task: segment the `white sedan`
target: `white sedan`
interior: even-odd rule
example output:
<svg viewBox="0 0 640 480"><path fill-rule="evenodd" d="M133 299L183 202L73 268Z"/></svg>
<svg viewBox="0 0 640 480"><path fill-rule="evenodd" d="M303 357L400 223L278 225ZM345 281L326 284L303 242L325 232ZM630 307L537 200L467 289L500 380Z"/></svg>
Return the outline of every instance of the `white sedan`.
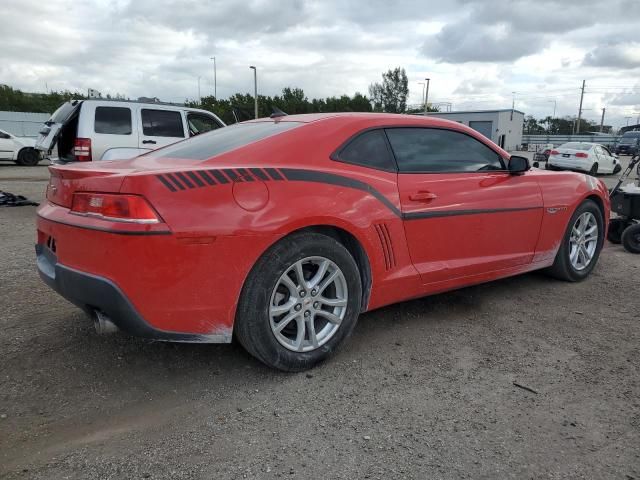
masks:
<svg viewBox="0 0 640 480"><path fill-rule="evenodd" d="M35 138L25 137L18 137L3 130L0 130L0 160L6 160L13 161L19 165L26 166L36 166L41 159L39 152L34 148L35 142Z"/></svg>
<svg viewBox="0 0 640 480"><path fill-rule="evenodd" d="M547 169L559 169L578 170L587 172L593 175L600 173L610 174L619 172L621 168L618 157L610 152L607 147L596 143L580 142L570 142L562 145L555 149L551 150L546 166Z"/></svg>

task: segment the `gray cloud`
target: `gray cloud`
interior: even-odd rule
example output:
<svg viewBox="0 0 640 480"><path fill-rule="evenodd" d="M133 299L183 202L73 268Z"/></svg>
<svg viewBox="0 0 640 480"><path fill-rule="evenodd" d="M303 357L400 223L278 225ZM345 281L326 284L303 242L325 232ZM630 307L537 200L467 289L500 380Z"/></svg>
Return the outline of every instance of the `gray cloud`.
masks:
<svg viewBox="0 0 640 480"><path fill-rule="evenodd" d="M621 42L599 45L585 55L583 62L586 66L605 67L611 67L625 69L631 69L640 68L640 42Z"/></svg>

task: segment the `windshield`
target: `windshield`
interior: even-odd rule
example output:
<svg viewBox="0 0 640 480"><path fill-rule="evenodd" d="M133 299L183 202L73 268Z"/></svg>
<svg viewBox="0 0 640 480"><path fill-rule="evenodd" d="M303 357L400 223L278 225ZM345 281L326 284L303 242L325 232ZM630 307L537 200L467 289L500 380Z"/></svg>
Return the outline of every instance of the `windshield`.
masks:
<svg viewBox="0 0 640 480"><path fill-rule="evenodd" d="M64 123L75 109L81 102L75 101L67 102L63 104L53 113L48 122L53 123Z"/></svg>
<svg viewBox="0 0 640 480"><path fill-rule="evenodd" d="M636 143L640 138L640 132L636 131L632 132L628 132L624 133L620 141L620 143Z"/></svg>
<svg viewBox="0 0 640 480"><path fill-rule="evenodd" d="M147 156L158 158L174 158L204 160L266 138L292 129L301 125L300 122L253 122L236 124L198 135L187 140L150 152Z"/></svg>
<svg viewBox="0 0 640 480"><path fill-rule="evenodd" d="M586 151L590 150L593 146L592 144L586 143L573 142L569 142L560 146L559 148L571 149L576 150Z"/></svg>

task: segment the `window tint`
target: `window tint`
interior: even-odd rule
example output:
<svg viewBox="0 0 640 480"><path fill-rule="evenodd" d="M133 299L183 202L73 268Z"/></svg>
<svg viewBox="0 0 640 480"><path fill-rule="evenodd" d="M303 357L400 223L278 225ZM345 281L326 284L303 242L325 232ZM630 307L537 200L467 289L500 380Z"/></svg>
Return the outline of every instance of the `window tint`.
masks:
<svg viewBox="0 0 640 480"><path fill-rule="evenodd" d="M472 137L465 134L443 129L413 128L393 128L386 131L401 172L422 172L426 173L451 172L471 172L489 170L504 170L504 166L498 154L487 146Z"/></svg>
<svg viewBox="0 0 640 480"><path fill-rule="evenodd" d="M129 108L121 107L96 107L95 114L95 122L94 129L95 133L123 135L130 135L132 132L132 122L131 111Z"/></svg>
<svg viewBox="0 0 640 480"><path fill-rule="evenodd" d="M601 148L604 154L608 156L612 156L611 151L607 148L609 147L601 146Z"/></svg>
<svg viewBox="0 0 640 480"><path fill-rule="evenodd" d="M383 170L392 171L396 170L395 164L389 151L383 130L371 130L361 134L352 140L342 149L338 155L339 160L350 163Z"/></svg>
<svg viewBox="0 0 640 480"><path fill-rule="evenodd" d="M150 152L147 156L162 158L199 159L204 160L266 138L300 126L300 122L257 122L235 124L193 137L191 139Z"/></svg>
<svg viewBox="0 0 640 480"><path fill-rule="evenodd" d="M141 113L143 128L143 134L146 136L173 137L184 137L184 131L180 112L165 110L160 110L142 109Z"/></svg>
<svg viewBox="0 0 640 480"><path fill-rule="evenodd" d="M190 136L194 136L203 133L222 127L214 118L203 114L189 113L187 119L189 130Z"/></svg>

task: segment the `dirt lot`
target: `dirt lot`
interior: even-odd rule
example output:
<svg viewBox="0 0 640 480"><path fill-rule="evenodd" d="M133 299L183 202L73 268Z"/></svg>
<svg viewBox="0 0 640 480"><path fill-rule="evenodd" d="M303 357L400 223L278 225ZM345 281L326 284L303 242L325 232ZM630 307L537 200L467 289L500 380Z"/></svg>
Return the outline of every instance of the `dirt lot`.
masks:
<svg viewBox="0 0 640 480"><path fill-rule="evenodd" d="M98 336L80 311L41 284L34 267L34 207L0 208L0 288L0 477L5 478L422 478L573 478L640 479L640 302L637 291L640 259L607 242L595 274L581 284L569 284L532 274L388 307L362 316L353 337L333 359L307 374L284 374L268 370L235 345L187 345L144 342L121 335ZM0 165L0 189L41 200L47 174L45 167L23 168Z"/></svg>

